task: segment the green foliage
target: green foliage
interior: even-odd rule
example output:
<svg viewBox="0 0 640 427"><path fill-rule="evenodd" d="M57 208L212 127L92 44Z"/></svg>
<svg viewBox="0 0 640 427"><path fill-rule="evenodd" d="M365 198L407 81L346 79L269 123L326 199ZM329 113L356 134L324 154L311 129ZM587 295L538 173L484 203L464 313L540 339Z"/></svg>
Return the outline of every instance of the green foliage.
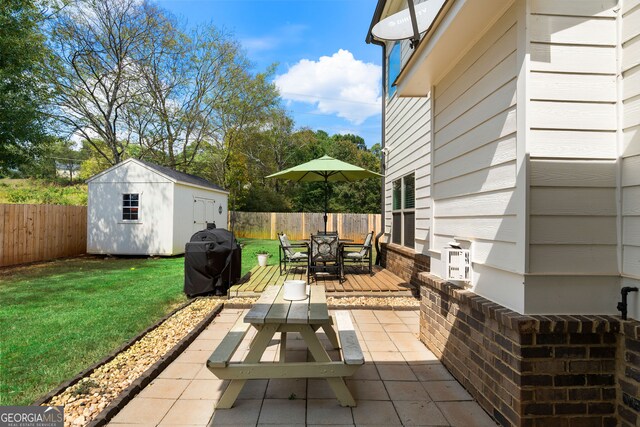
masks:
<svg viewBox="0 0 640 427"><path fill-rule="evenodd" d="M39 204L72 205L87 205L87 186L84 184L67 185L55 182L42 180L16 179L4 179L0 181L0 203Z"/></svg>
<svg viewBox="0 0 640 427"><path fill-rule="evenodd" d="M42 14L35 0L3 0L0 4L0 176L4 176L24 166L38 154L40 146L47 140L45 107L48 99L48 93L45 85L43 64L49 60L49 51L45 44L45 38L38 24Z"/></svg>
<svg viewBox="0 0 640 427"><path fill-rule="evenodd" d="M243 145L242 156L245 165L246 183L230 189L236 194L237 210L255 211L298 212L324 212L325 184L320 182L304 182L296 183L274 179L264 179L267 175L320 157L326 154L330 156L376 172L380 169L380 148L377 144L369 150L361 137L354 135L336 135L330 136L324 131L312 131L305 129L294 133L292 123L284 123L279 127L261 131L249 136ZM350 183L329 183L328 188L329 212L368 213L378 213L380 209L380 181L374 178Z"/></svg>

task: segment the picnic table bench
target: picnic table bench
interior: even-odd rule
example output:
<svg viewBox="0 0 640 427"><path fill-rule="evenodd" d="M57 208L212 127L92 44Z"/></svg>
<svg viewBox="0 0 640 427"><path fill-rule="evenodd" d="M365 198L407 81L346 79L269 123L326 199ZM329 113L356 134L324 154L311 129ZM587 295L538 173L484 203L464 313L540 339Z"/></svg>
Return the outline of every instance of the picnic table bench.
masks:
<svg viewBox="0 0 640 427"><path fill-rule="evenodd" d="M293 378L325 378L342 406L356 406L356 402L345 384L344 378L353 375L360 366L364 364L364 358L349 311L335 311L333 317L329 315L324 287L316 285L307 287L308 298L301 301L289 301L284 299L284 287L278 286L268 287L244 318L237 321L208 359L207 368L218 378L232 380L215 408L231 408L247 380L252 379ZM300 362L286 362L286 341L288 332L299 332L305 342L314 361ZM277 331L281 334L279 362L260 362L262 356ZM233 357L251 326L257 329L246 357L240 362L231 362ZM332 361L316 333L319 329L323 330L334 349L340 349L340 361Z"/></svg>

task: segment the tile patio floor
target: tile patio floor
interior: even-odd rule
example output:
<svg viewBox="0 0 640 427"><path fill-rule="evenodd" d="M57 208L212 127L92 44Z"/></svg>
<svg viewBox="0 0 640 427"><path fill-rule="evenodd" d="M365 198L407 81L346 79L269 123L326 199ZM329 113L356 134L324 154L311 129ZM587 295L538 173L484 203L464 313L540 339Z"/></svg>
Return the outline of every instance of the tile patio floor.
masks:
<svg viewBox="0 0 640 427"><path fill-rule="evenodd" d="M110 427L139 426L216 426L220 425L239 426L285 425L290 426L318 425L365 426L369 425L446 426L495 426L496 424L417 338L419 311L351 310L364 353L366 362L347 383L358 404L355 408L340 407L326 381L321 379L252 380L247 383L232 409L214 410L214 405L228 383L218 379L204 366L207 358L233 324L245 311L236 309L224 309L209 327L170 365L123 409L110 423ZM290 333L287 355L288 360L306 360L307 354L303 339ZM263 360L277 360L279 340L274 339ZM249 335L238 351L242 358L248 347Z"/></svg>

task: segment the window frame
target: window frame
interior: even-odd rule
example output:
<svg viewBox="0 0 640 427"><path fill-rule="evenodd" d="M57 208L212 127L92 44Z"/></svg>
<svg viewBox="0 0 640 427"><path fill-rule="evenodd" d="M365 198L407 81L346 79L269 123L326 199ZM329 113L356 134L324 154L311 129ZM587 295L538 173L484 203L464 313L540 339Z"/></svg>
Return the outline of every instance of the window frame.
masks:
<svg viewBox="0 0 640 427"><path fill-rule="evenodd" d="M415 171L410 172L392 181L392 215L391 242L408 248L415 249L415 215L416 211L415 204L416 197L415 196ZM407 207L407 189L406 180L411 177L413 179L412 192L413 190L412 206ZM411 241L407 241L407 218L412 215L413 217L413 224L412 237ZM399 204L400 207L396 204L397 186L398 181L400 183ZM393 225L397 223L401 224L398 228Z"/></svg>
<svg viewBox="0 0 640 427"><path fill-rule="evenodd" d="M120 217L120 221L124 223L137 223L141 222L141 209L140 205L141 193L121 193ZM136 218L131 218L134 208L135 212ZM128 212L129 218L125 218L125 216ZM130 200L124 200L128 196ZM135 200L132 200L132 196L135 196Z"/></svg>

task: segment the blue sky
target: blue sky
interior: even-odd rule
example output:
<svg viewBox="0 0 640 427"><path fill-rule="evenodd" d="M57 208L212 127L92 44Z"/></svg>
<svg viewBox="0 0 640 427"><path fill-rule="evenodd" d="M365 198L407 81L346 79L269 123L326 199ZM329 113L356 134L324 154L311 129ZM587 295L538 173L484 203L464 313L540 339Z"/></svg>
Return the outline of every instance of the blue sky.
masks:
<svg viewBox="0 0 640 427"><path fill-rule="evenodd" d="M284 105L294 117L297 128L306 127L325 130L330 134L341 133L356 133L364 138L368 146L380 142L380 109L381 47L366 44L364 40L376 5L376 0L157 0L158 4L186 21L188 25L208 23L229 31L242 45L257 71L264 71L271 63L278 63L275 81L281 91Z"/></svg>

